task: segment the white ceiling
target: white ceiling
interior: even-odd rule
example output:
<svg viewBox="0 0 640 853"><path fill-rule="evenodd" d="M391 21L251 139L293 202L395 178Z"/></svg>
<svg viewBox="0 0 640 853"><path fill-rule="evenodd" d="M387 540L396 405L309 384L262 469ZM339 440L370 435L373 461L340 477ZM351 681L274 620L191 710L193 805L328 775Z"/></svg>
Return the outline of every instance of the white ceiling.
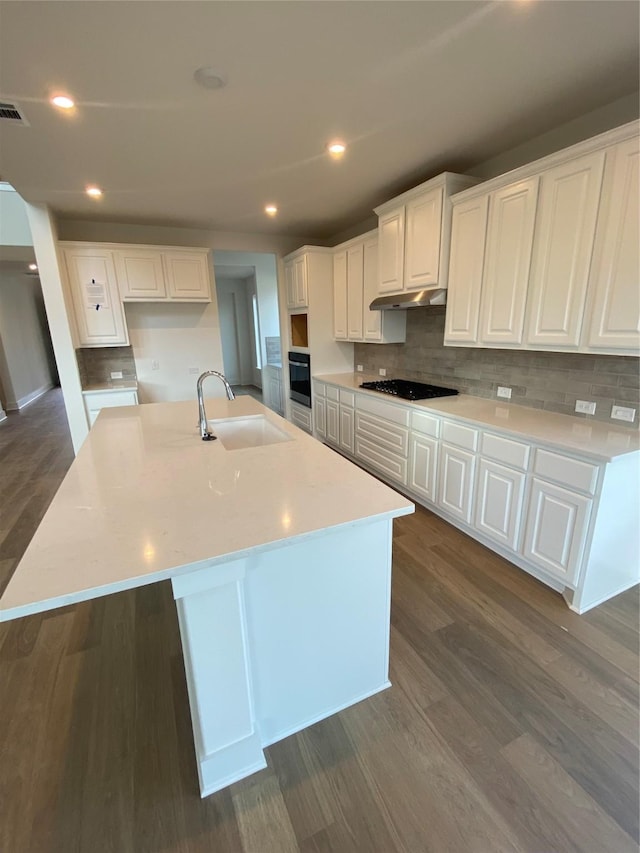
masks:
<svg viewBox="0 0 640 853"><path fill-rule="evenodd" d="M505 0L501 2L321 2L185 2L0 2L0 97L20 102L31 127L0 125L0 173L29 201L45 201L64 217L195 226L232 231L254 231L329 236L369 215L373 205L444 169L463 170L638 88L639 3L613 0ZM227 88L209 92L195 85L192 72L201 65L212 65L229 75ZM47 104L50 93L62 90L73 94L79 106L74 116L60 114ZM325 142L338 135L350 145L347 157L335 163L324 152ZM105 198L94 203L82 193L87 182L105 187ZM267 201L279 204L280 216L270 221L262 212Z"/></svg>

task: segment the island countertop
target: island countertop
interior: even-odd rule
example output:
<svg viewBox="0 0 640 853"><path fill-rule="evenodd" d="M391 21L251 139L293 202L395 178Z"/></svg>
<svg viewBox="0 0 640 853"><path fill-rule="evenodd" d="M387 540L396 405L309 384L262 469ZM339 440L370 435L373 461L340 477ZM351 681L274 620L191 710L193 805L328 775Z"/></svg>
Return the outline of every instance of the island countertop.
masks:
<svg viewBox="0 0 640 853"><path fill-rule="evenodd" d="M151 404L103 410L60 487L0 601L0 622L157 581L258 550L281 547L284 541L319 535L326 529L411 513L414 504L246 395L232 401L213 399L206 402L209 420L263 415L292 439L260 447L226 450L221 441L203 442L198 434L196 401Z"/></svg>

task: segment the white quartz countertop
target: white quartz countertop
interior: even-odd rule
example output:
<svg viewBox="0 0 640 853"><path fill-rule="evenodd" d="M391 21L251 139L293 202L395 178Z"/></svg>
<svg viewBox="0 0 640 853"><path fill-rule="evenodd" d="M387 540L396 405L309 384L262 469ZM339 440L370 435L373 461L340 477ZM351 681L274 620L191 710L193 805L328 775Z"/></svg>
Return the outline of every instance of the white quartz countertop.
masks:
<svg viewBox="0 0 640 853"><path fill-rule="evenodd" d="M615 457L640 450L640 434L637 430L617 426L603 422L583 419L495 400L476 397L464 394L415 402L404 400L379 392L362 389L358 386L364 381L375 381L383 378L360 373L315 375L314 379L369 395L414 409L430 411L436 414L472 423L482 428L490 428L515 434L527 439L596 458L600 461L611 461Z"/></svg>
<svg viewBox="0 0 640 853"><path fill-rule="evenodd" d="M112 380L107 382L97 383L91 383L81 389L84 394L125 391L129 390L136 391L138 390L138 384L136 380Z"/></svg>
<svg viewBox="0 0 640 853"><path fill-rule="evenodd" d="M203 442L198 434L196 402L163 403L104 409L78 454L0 600L0 621L14 618L161 580L183 572L283 545L284 540L319 535L328 528L412 513L414 504L246 395L231 401L216 399L207 400L208 419L262 415L290 436L291 440L266 446L227 451L221 441Z"/></svg>

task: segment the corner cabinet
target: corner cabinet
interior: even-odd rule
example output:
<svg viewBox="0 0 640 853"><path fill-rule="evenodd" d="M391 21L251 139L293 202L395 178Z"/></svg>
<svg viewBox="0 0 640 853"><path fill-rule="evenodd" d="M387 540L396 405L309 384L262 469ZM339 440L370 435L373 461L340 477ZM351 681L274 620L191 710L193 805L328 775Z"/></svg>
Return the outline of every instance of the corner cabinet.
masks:
<svg viewBox="0 0 640 853"><path fill-rule="evenodd" d="M373 231L335 247L333 261L334 337L339 341L387 343L403 343L406 338L406 311L369 311L369 305L378 295L378 233Z"/></svg>
<svg viewBox="0 0 640 853"><path fill-rule="evenodd" d="M640 122L635 121L454 196L445 345L507 348L631 355L640 355L640 304L639 201Z"/></svg>
<svg viewBox="0 0 640 853"><path fill-rule="evenodd" d="M478 183L477 179L451 173L444 173L374 209L378 216L379 258L378 295L382 295L429 288L446 288L447 284L451 219L450 195Z"/></svg>
<svg viewBox="0 0 640 853"><path fill-rule="evenodd" d="M65 264L69 289L75 316L79 347L127 346L129 342L123 307L121 302L112 252L98 247L81 247L76 246L62 249Z"/></svg>

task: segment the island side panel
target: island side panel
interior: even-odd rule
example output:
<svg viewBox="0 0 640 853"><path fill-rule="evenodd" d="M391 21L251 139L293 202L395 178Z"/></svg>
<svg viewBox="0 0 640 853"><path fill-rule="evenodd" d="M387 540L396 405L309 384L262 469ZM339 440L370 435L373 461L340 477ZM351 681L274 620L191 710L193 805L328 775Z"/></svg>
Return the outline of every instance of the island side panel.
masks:
<svg viewBox="0 0 640 853"><path fill-rule="evenodd" d="M392 520L385 520L326 531L323 535L248 558L244 585L252 685L257 725L263 746L271 744L390 686L388 679L391 581L391 552Z"/></svg>

